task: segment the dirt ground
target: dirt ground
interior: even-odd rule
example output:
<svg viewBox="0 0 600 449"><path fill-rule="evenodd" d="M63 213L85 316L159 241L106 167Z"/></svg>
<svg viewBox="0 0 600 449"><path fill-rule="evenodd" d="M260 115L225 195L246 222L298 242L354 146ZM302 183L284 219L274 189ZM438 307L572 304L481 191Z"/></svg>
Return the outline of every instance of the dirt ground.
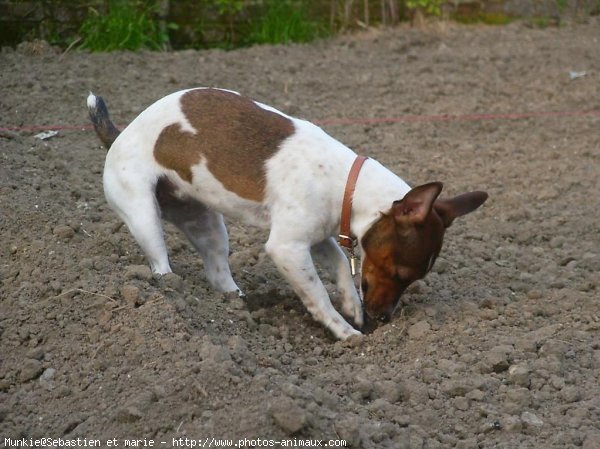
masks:
<svg viewBox="0 0 600 449"><path fill-rule="evenodd" d="M418 31L405 28L374 32L305 45L165 53L62 54L38 48L3 52L0 56L0 126L68 125L48 141L33 138L39 130L0 130L0 447L6 438L120 438L154 438L156 447L171 447L175 438L322 439L342 439L355 448L600 448L600 320L598 273L600 269L600 115L548 115L508 119L473 117L458 120L324 125L328 132L358 152L378 159L412 184L438 180L445 182L444 196L477 189L489 191L490 199L480 210L456 222L448 231L443 253L430 276L411 287L393 320L361 339L338 343L310 317L263 251L266 232L229 223L233 276L248 295L244 301L213 292L204 277L201 261L181 234L166 226L174 275L152 277L137 244L105 202L100 179L105 152L92 132L80 128L88 123L85 99L88 89L105 97L115 122L124 126L154 100L183 87L212 86L234 89L290 114L314 120L452 114L458 115L600 110L600 21L537 30L518 23L503 27L441 25ZM335 286L326 277L326 286L335 300Z"/></svg>

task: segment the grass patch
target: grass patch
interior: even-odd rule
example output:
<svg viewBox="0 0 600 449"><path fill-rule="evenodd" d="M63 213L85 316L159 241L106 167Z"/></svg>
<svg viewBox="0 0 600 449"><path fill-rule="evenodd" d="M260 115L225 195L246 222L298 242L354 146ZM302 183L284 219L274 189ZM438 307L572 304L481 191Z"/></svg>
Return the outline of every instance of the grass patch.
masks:
<svg viewBox="0 0 600 449"><path fill-rule="evenodd" d="M168 42L168 35L166 30L162 30L154 18L155 10L155 2L141 1L109 0L107 14L102 14L97 10L91 7L79 31L82 38L81 48L96 52L104 52L118 50L129 50L134 51L142 49L163 50Z"/></svg>
<svg viewBox="0 0 600 449"><path fill-rule="evenodd" d="M308 42L320 37L323 37L329 34L327 27L309 17L304 2L297 0L265 0L263 4L264 13L250 24L250 30L248 35L246 44L284 44L294 42Z"/></svg>
<svg viewBox="0 0 600 449"><path fill-rule="evenodd" d="M526 23L532 27L543 29L550 27L556 27L560 25L560 22L558 18L542 17L535 17L528 19Z"/></svg>

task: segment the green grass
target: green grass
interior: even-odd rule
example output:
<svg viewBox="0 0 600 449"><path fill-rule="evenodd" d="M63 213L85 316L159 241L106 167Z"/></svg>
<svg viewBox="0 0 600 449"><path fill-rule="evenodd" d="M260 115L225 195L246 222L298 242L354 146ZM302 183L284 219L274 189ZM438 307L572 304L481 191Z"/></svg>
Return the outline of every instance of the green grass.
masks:
<svg viewBox="0 0 600 449"><path fill-rule="evenodd" d="M96 52L104 52L118 50L130 50L134 51L142 49L163 50L168 40L167 32L161 31L157 21L153 19L154 9L154 2L115 0L110 0L108 4L108 10L105 15L90 7L89 12L79 31L82 38L81 48Z"/></svg>
<svg viewBox="0 0 600 449"><path fill-rule="evenodd" d="M327 28L321 23L310 19L302 1L294 0L264 0L264 14L256 18L250 25L250 30L246 44L284 44L294 42L308 42L320 37L325 37L328 33Z"/></svg>

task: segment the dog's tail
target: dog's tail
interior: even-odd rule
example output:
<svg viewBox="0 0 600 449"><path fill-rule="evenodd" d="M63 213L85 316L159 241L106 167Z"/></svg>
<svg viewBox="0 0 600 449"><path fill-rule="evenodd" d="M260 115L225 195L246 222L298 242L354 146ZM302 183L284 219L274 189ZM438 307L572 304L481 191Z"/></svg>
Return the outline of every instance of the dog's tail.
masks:
<svg viewBox="0 0 600 449"><path fill-rule="evenodd" d="M97 96L90 92L87 98L87 104L90 118L93 124L96 133L106 148L109 149L120 133L111 120L105 103L101 96Z"/></svg>

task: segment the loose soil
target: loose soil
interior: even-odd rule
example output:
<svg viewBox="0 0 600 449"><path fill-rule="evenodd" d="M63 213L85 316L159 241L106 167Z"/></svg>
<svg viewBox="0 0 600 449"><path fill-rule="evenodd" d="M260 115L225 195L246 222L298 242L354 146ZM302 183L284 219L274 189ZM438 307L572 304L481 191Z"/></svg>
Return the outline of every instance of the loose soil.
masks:
<svg viewBox="0 0 600 449"><path fill-rule="evenodd" d="M257 47L227 52L217 50L164 53L60 54L39 44L0 54L0 122L2 126L69 125L55 137L41 141L29 130L0 131L0 303L0 436L15 438L148 438L173 444L172 438L251 438L345 439L349 448L600 448L600 311L598 300L600 257L600 115L588 115L324 125L328 132L358 152L378 159L413 185L439 179L445 183L444 196L481 188L491 196L480 210L456 222L448 231L443 254L428 277L416 283L404 297L404 306L390 322L361 339L339 342L311 318L264 253L265 232L229 223L233 275L248 295L244 300L212 292L204 278L201 260L175 228L165 226L174 275L152 276L135 241L104 201L101 176L105 152L92 132L77 128L87 123L85 100L88 89L105 97L115 122L124 126L153 101L184 87L213 86L234 89L288 113L310 119L381 118L410 115L477 114L600 110L600 21L537 30L518 23L503 27L441 25L418 31L405 28L373 32L304 45ZM324 275L326 286L336 300L335 285ZM572 80L570 72L586 72Z"/></svg>

